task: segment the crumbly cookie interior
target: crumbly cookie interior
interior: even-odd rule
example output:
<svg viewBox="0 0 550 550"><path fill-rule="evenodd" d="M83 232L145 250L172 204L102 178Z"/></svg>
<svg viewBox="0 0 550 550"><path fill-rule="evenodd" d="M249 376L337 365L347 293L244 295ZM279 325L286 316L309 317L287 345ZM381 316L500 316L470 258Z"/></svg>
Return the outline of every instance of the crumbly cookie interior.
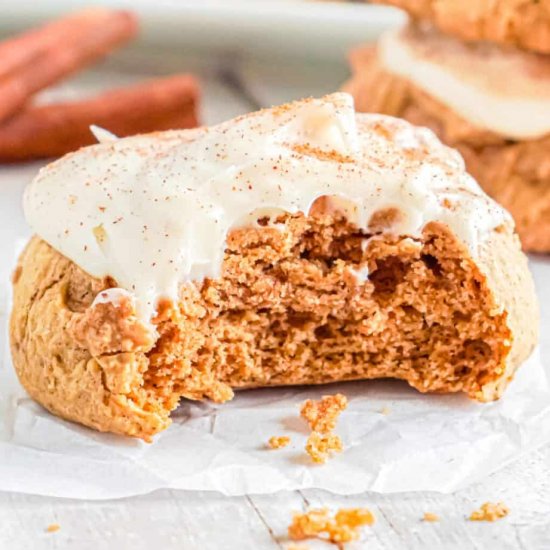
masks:
<svg viewBox="0 0 550 550"><path fill-rule="evenodd" d="M390 377L404 379L421 391L465 391L475 396L480 386L490 381L504 361L510 334L503 314L495 313L492 299L483 284L483 278L451 236L441 231L426 231L422 242L408 238L376 237L371 239L342 219L294 217L284 220L289 232L281 233L273 229L235 232L229 240L222 279L204 283L197 305L206 310L179 324L167 323L151 357L151 367L146 378L154 386L158 383L187 397L225 400L229 391L211 384L214 379L233 388L293 384L315 384L343 380ZM181 380L156 374L174 370L166 359L183 353L189 360L190 373ZM196 335L191 346L179 347L192 333Z"/></svg>
<svg viewBox="0 0 550 550"><path fill-rule="evenodd" d="M63 303L57 317L63 335L45 345L57 347L41 354L56 356L59 370L75 368L74 377L63 374L64 383L74 378L76 391L86 393L75 363L98 370L103 402L116 412L110 430L147 437L162 427L182 397L198 400L208 398L220 403L232 398L234 389L389 377L402 379L422 392L465 392L480 399L480 387L501 376L510 347L510 332L505 313L498 309L481 273L464 248L442 223L428 223L421 238L391 235L382 230L392 223L392 211L375 218L366 232L349 223L342 215L320 211L309 216L284 214L273 220L261 219L258 227L234 230L228 237L221 279L183 285L179 303L161 302L152 332L137 316L131 303L91 305L96 293L117 283L108 279L101 281L90 277L65 258L59 279L40 298L53 291ZM17 349L29 352L33 349L22 336L15 338ZM132 428L119 423L124 416L142 419ZM62 412L58 399L52 407L60 415L74 416L74 412ZM34 383L25 384L32 395ZM42 390L40 400L48 406Z"/></svg>
<svg viewBox="0 0 550 550"><path fill-rule="evenodd" d="M221 402L232 397L232 388L297 384L316 384L344 380L390 377L404 379L420 391L465 391L473 395L498 372L506 355L509 335L504 314L494 314L494 305L483 285L483 278L472 263L463 258L463 252L448 234L427 231L421 242L406 238L370 238L342 219L293 217L285 218L286 232L275 229L243 230L234 232L229 239L222 278L185 291L185 311L172 312L167 320L158 323L159 339L147 356L149 363L142 384L147 400L160 400L171 408L180 396L195 399L209 398Z"/></svg>

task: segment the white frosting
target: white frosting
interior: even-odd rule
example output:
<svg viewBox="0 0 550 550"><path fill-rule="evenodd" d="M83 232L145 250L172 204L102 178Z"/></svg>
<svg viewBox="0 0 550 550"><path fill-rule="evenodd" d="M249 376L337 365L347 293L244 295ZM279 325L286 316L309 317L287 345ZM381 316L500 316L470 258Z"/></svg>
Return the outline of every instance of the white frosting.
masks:
<svg viewBox="0 0 550 550"><path fill-rule="evenodd" d="M311 99L247 115L213 127L136 136L85 148L43 168L25 192L24 207L27 220L38 235L93 276L112 276L119 286L134 293L141 314L151 316L159 297L175 298L182 282L220 276L226 236L231 228L252 224L267 212L308 212L313 202L321 196L339 197L333 204L346 211L350 219L365 229L373 212L386 207L398 207L404 214L392 231L418 237L426 223L435 219L446 223L475 255L478 244L492 229L510 219L508 214L483 194L476 182L464 172L462 157L439 142L432 132L383 115L356 115L350 95L339 93L320 99Z"/></svg>
<svg viewBox="0 0 550 550"><path fill-rule="evenodd" d="M122 303L128 299L132 301L135 299L134 295L122 288L114 287L102 291L97 294L92 303L92 307L98 304L104 304L109 303L114 305L117 307Z"/></svg>
<svg viewBox="0 0 550 550"><path fill-rule="evenodd" d="M513 139L538 138L550 132L550 57L485 43L467 44L446 36L427 26L415 26L410 24L403 28L385 33L379 41L378 56L382 65L387 71L407 79L474 125Z"/></svg>
<svg viewBox="0 0 550 550"><path fill-rule="evenodd" d="M99 143L103 143L115 141L119 138L115 134L99 126L95 125L91 125L89 129Z"/></svg>

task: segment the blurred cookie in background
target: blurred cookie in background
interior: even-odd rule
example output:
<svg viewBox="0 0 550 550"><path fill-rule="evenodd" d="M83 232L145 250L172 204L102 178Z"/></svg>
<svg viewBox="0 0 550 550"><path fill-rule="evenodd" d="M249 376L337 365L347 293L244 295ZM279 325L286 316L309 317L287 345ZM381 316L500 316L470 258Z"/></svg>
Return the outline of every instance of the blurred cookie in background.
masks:
<svg viewBox="0 0 550 550"><path fill-rule="evenodd" d="M511 45L520 48L541 53L550 54L550 0L380 0L371 0L375 3L389 4L405 10L415 19L428 21L445 33L464 41L487 41L502 45Z"/></svg>
<svg viewBox="0 0 550 550"><path fill-rule="evenodd" d="M357 111L380 112L401 117L434 130L445 143L460 150L470 171L486 191L510 211L514 217L524 248L529 251L550 252L550 56L539 52L550 49L550 35L537 31L536 51L521 49L510 43L519 44L519 30L523 24L518 22L510 26L508 34L492 34L499 43L481 41L466 42L443 32L448 25L435 26L448 20L440 14L446 6L457 2L438 2L438 12L426 11L428 21L413 19L402 28L385 33L375 46L370 45L358 48L349 55L354 76L343 87L355 97ZM487 23L479 26L479 39L488 38L492 26ZM419 9L410 9L413 16L420 15ZM497 12L496 19L504 17L504 12ZM540 2L542 11L549 2ZM509 6L518 2L501 2ZM524 40L521 44L525 47L529 42Z"/></svg>

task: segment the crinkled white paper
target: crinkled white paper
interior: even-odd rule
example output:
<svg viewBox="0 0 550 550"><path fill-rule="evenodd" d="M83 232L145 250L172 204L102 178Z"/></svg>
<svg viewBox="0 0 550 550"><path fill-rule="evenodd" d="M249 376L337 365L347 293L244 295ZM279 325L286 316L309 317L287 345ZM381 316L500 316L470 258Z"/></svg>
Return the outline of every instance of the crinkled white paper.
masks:
<svg viewBox="0 0 550 550"><path fill-rule="evenodd" d="M128 438L99 433L54 417L30 399L20 387L12 370L6 336L2 336L0 374L0 489L45 495L92 499L123 497L165 488L196 490L215 490L230 495L310 488L319 488L342 494L351 494L370 490L385 493L407 491L453 491L482 478L529 450L550 441L550 388L537 352L522 368L500 402L480 404L460 395L422 395L398 381L372 381L317 387L257 390L238 393L232 402L219 406L203 403L183 402L174 417L174 424L150 445ZM315 398L339 391L349 396L349 407L341 416L336 430L343 440L344 452L323 465L314 465L303 450L309 430L299 416L299 405L305 398ZM272 435L289 435L292 444L280 450L268 450L265 443ZM7 292L4 284L4 295L0 301L1 334L6 335ZM540 267L549 275L549 264Z"/></svg>

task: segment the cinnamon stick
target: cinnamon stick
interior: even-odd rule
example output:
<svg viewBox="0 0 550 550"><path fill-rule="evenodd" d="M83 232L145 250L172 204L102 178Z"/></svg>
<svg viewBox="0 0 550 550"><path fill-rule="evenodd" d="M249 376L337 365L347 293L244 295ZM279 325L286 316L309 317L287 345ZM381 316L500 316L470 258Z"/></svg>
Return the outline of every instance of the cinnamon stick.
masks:
<svg viewBox="0 0 550 550"><path fill-rule="evenodd" d="M11 162L58 156L96 142L90 130L91 124L103 127L120 137L160 130L195 127L197 123L197 107L199 91L196 79L190 75L178 75L124 88L116 89L83 101L59 103L41 106L30 106L0 125L0 161Z"/></svg>
<svg viewBox="0 0 550 550"><path fill-rule="evenodd" d="M22 108L33 94L90 64L131 39L137 34L138 26L136 17L130 12L103 8L91 8L73 14L0 43L0 121L4 120Z"/></svg>

